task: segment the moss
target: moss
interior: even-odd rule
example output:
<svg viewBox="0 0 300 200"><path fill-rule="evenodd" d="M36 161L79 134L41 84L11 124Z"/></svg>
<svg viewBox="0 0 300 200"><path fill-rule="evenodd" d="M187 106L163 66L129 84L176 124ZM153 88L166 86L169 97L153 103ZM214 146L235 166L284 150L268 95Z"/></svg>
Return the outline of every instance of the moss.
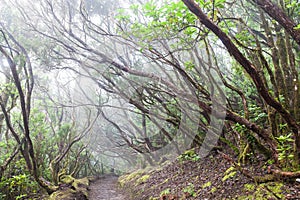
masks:
<svg viewBox="0 0 300 200"><path fill-rule="evenodd" d="M196 191L196 194L199 195L202 189L200 187L200 189Z"/></svg>
<svg viewBox="0 0 300 200"><path fill-rule="evenodd" d="M267 174L263 176L255 176L254 178L255 182L260 183L269 182L274 180L275 178L276 177L272 174Z"/></svg>
<svg viewBox="0 0 300 200"><path fill-rule="evenodd" d="M261 184L261 185L268 193L272 198L274 195L274 194L278 197L282 199L285 196L281 193L283 192L281 188L282 188L283 184L283 183L276 182L273 182L269 183Z"/></svg>
<svg viewBox="0 0 300 200"><path fill-rule="evenodd" d="M212 193L216 192L218 190L216 189L218 188L214 187L209 191Z"/></svg>
<svg viewBox="0 0 300 200"><path fill-rule="evenodd" d="M223 182L230 178L234 177L235 176L237 172L235 171L232 172L224 176L222 179Z"/></svg>
<svg viewBox="0 0 300 200"><path fill-rule="evenodd" d="M59 186L57 186L50 184L52 185L47 185L47 186L49 189L50 190L53 192L53 191L57 191L59 188Z"/></svg>
<svg viewBox="0 0 300 200"><path fill-rule="evenodd" d="M257 186L253 184L245 184L243 189L253 194L245 196L240 196L238 199L242 200L247 199L255 199L259 200L268 199L284 199L284 194L282 193L282 189L281 189L283 185L282 183L275 182L271 182L269 183L265 183L257 185Z"/></svg>
<svg viewBox="0 0 300 200"><path fill-rule="evenodd" d="M72 185L77 189L78 188L85 187L89 186L89 182L88 178L84 178L80 179L74 179L74 181Z"/></svg>
<svg viewBox="0 0 300 200"><path fill-rule="evenodd" d="M238 146L237 148L231 141L226 139L227 138L220 137L220 141L224 142L225 143L237 154L239 154L240 150L239 152Z"/></svg>
<svg viewBox="0 0 300 200"><path fill-rule="evenodd" d="M138 170L134 172L127 175L124 175L120 177L118 181L121 187L124 187L126 183L132 182L139 178L139 177L145 173L143 170Z"/></svg>
<svg viewBox="0 0 300 200"><path fill-rule="evenodd" d="M48 200L58 200L63 199L69 196L74 195L72 194L76 192L75 191L70 189L63 191L58 191L53 193L49 196Z"/></svg>
<svg viewBox="0 0 300 200"><path fill-rule="evenodd" d="M246 191L250 191L250 192L254 190L256 186L253 184L246 184L245 183L244 188Z"/></svg>
<svg viewBox="0 0 300 200"><path fill-rule="evenodd" d="M189 183L184 189L183 187L183 191L184 193L190 195L188 196L196 197L197 195L197 193L195 191L195 187L193 183Z"/></svg>
<svg viewBox="0 0 300 200"><path fill-rule="evenodd" d="M251 200L256 199L254 195L248 195L246 196L240 196L236 199L239 200Z"/></svg>
<svg viewBox="0 0 300 200"><path fill-rule="evenodd" d="M169 182L169 178L168 178L163 181L163 182L155 184L148 189L150 190L154 190L160 186L164 185L165 183Z"/></svg>
<svg viewBox="0 0 300 200"><path fill-rule="evenodd" d="M62 175L60 179L60 182L67 184L72 184L73 183L75 179L70 175Z"/></svg>
<svg viewBox="0 0 300 200"><path fill-rule="evenodd" d="M236 170L235 167L232 166L228 168L224 173L225 174L227 174L231 172Z"/></svg>
<svg viewBox="0 0 300 200"><path fill-rule="evenodd" d="M164 184L168 182L169 180L169 178L166 179L160 184Z"/></svg>
<svg viewBox="0 0 300 200"><path fill-rule="evenodd" d="M203 189L207 187L209 187L213 184L210 182L208 182L202 185L202 187Z"/></svg>
<svg viewBox="0 0 300 200"><path fill-rule="evenodd" d="M230 178L234 177L236 174L236 169L232 166L228 168L224 173L224 177L222 179L223 182Z"/></svg>
<svg viewBox="0 0 300 200"><path fill-rule="evenodd" d="M193 156L195 153L195 149L193 148L188 150L187 150L183 153L190 156Z"/></svg>
<svg viewBox="0 0 300 200"><path fill-rule="evenodd" d="M88 196L88 192L87 190L89 185L89 181L88 178L83 178L81 179L75 179L73 183L72 182L72 186L77 190L75 191L81 191L86 197Z"/></svg>
<svg viewBox="0 0 300 200"><path fill-rule="evenodd" d="M144 171L143 170L139 170L137 171L132 173L128 175L125 179L127 181L131 181L135 179L136 179L143 174L144 174Z"/></svg>
<svg viewBox="0 0 300 200"><path fill-rule="evenodd" d="M145 183L150 177L150 175L146 174L148 175L145 175L141 177L136 181L136 185L143 183Z"/></svg>
<svg viewBox="0 0 300 200"><path fill-rule="evenodd" d="M171 193L171 192L170 188L166 188L165 190L161 191L160 196L161 197L165 195L167 195Z"/></svg>
<svg viewBox="0 0 300 200"><path fill-rule="evenodd" d="M64 200L83 199L81 200L87 199L88 195L88 188L89 182L88 178L76 179L69 175L63 175L61 178L61 182L67 184L72 184L73 188L68 188L61 190L59 190L53 193L49 196L48 200Z"/></svg>
<svg viewBox="0 0 300 200"><path fill-rule="evenodd" d="M72 189L65 189L67 190L62 190L52 193L48 199L49 200L72 200L77 199L86 200L87 198L86 196L79 192L79 193Z"/></svg>

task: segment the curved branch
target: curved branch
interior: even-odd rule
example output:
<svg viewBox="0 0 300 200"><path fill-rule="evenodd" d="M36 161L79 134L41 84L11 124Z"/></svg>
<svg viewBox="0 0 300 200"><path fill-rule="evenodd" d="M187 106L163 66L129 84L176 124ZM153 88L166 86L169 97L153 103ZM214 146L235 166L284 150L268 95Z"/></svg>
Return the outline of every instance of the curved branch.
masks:
<svg viewBox="0 0 300 200"><path fill-rule="evenodd" d="M267 104L277 110L286 121L289 126L292 130L298 140L300 136L300 128L296 121L289 112L289 111L284 108L283 105L272 97L264 83L264 80L262 79L258 69L249 61L235 45L225 32L224 32L213 22L204 14L198 4L197 4L192 0L182 0L187 7L188 7L190 11L196 15L200 21L202 23L216 35L222 42L229 52L235 59L246 71L249 74L253 81L259 94L260 94ZM297 149L300 157L300 141L296 141Z"/></svg>
<svg viewBox="0 0 300 200"><path fill-rule="evenodd" d="M269 0L252 0L252 1L267 13L268 13L268 15L279 23L292 37L297 43L300 47L300 30L294 28L298 25L293 21L285 14L283 10L279 8L276 4L273 3Z"/></svg>

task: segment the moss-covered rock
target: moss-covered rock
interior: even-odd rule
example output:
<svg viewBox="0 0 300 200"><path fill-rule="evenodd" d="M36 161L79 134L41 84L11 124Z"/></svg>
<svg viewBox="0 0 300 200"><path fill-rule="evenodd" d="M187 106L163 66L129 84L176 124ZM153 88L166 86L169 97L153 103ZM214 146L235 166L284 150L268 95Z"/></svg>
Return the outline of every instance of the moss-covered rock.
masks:
<svg viewBox="0 0 300 200"><path fill-rule="evenodd" d="M70 175L62 175L60 179L60 182L66 184L72 184L73 183L75 179Z"/></svg>
<svg viewBox="0 0 300 200"><path fill-rule="evenodd" d="M60 190L56 192L52 193L48 199L49 200L73 200L75 199L86 200L88 199L86 195L85 195L81 192L79 192L75 190L68 188L69 189L61 190Z"/></svg>
<svg viewBox="0 0 300 200"><path fill-rule="evenodd" d="M88 178L83 178L81 179L74 179L73 183L72 184L72 185L75 189L76 191L81 192L87 197L88 197L88 190L89 182Z"/></svg>
<svg viewBox="0 0 300 200"><path fill-rule="evenodd" d="M88 188L89 184L89 179L85 177L86 178L78 179L74 179L74 181L72 185L77 189L78 188L84 188L82 187L87 188Z"/></svg>
<svg viewBox="0 0 300 200"><path fill-rule="evenodd" d="M60 188L59 190L51 194L48 200L75 200L73 199L87 200L88 198L88 192L89 180L88 178L76 179L69 175L63 175L61 178L60 182L63 184L65 184L65 187Z"/></svg>

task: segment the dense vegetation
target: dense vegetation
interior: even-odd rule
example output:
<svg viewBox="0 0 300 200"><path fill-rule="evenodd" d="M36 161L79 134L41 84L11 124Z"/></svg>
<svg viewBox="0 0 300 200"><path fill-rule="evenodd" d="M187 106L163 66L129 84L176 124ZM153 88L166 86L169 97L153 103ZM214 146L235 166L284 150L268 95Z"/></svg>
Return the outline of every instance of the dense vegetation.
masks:
<svg viewBox="0 0 300 200"><path fill-rule="evenodd" d="M14 199L31 198L43 189L50 194L57 190L63 176L83 177L114 171L118 173L133 168L152 166L177 157L186 150L196 146L200 148L199 155L194 155L196 160L206 157L211 150L231 149L227 155L243 173L242 164L262 158L270 166L268 180L277 177L288 179L300 178L300 95L299 91L300 41L300 2L296 0L181 0L143 1L75 0L3 1L0 8L0 107L0 199Z"/></svg>

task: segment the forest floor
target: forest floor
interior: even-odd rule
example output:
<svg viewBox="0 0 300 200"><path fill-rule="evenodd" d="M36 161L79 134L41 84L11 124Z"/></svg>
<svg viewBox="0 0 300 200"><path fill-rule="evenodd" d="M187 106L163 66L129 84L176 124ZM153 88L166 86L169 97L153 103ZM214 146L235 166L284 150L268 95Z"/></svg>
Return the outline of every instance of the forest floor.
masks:
<svg viewBox="0 0 300 200"><path fill-rule="evenodd" d="M132 173L123 176L119 178L119 184L131 197L127 199L138 200L176 200L191 199L212 200L235 199L264 199L268 200L287 199L300 199L300 184L294 180L288 183L281 180L272 181L265 183L257 184L245 176L238 170L234 168L231 161L224 158L223 154L215 153L203 159L198 159L192 156L190 158L187 156L175 161L167 163L160 167L138 170ZM266 162L259 159L259 161L246 164L242 166L252 175L263 175L267 174L268 166Z"/></svg>
<svg viewBox="0 0 300 200"><path fill-rule="evenodd" d="M129 197L128 199L124 193L123 195L117 187L118 177L113 175L107 175L102 177L92 182L89 188L90 192L89 193L89 200L129 200Z"/></svg>

